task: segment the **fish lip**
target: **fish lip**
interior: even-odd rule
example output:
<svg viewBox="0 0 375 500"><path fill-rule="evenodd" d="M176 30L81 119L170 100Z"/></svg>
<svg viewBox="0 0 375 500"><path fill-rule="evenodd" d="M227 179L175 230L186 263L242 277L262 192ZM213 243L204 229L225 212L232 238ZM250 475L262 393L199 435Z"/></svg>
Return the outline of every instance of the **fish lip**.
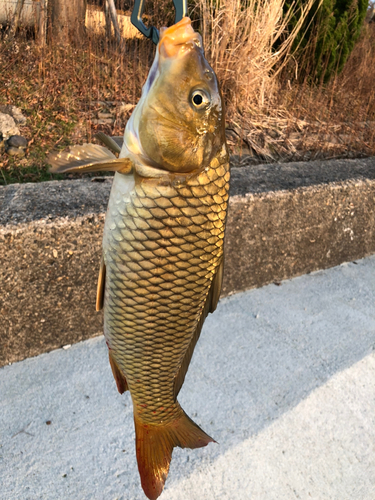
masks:
<svg viewBox="0 0 375 500"><path fill-rule="evenodd" d="M160 31L160 38L158 46L158 52L162 58L169 58L180 57L185 52L189 52L190 50L198 48L203 51L202 37L199 33L195 31L191 24L191 21L189 17L184 17L176 24L167 28L162 28Z"/></svg>

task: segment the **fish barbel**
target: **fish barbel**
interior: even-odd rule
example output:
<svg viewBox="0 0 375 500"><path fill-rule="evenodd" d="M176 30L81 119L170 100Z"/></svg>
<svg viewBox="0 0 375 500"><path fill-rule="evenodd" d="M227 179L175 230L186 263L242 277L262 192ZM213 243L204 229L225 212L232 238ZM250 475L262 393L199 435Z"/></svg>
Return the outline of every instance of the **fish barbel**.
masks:
<svg viewBox="0 0 375 500"><path fill-rule="evenodd" d="M98 285L97 310L104 304L104 333L108 346L110 363L119 392L130 391L133 403L138 467L144 492L152 500L157 498L163 490L174 447L198 448L214 441L184 413L177 399L206 316L215 310L220 295L223 273L223 247L229 185L229 160L225 139L224 108L216 76L204 57L201 36L192 29L190 18L184 18L174 26L162 29L155 59L142 92L142 96L127 124L119 159L101 146L91 145L77 146L69 153L63 153L50 160L56 171L101 170L116 170L106 216L103 241L103 255Z"/></svg>

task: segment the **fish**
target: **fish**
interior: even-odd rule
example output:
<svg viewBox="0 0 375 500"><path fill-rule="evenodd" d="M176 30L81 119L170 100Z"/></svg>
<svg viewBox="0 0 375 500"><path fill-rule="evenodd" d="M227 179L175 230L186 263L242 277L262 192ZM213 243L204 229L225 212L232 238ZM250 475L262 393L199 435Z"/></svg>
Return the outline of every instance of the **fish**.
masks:
<svg viewBox="0 0 375 500"><path fill-rule="evenodd" d="M98 137L107 147L91 144L76 146L49 159L53 172L115 170L105 223L97 295L97 311L104 307L104 333L108 348L110 364L119 393L130 391L133 404L137 459L142 488L149 499L154 500L161 494L167 477L174 447L197 449L215 441L187 415L177 400L206 316L216 309L222 287L224 258L224 239L228 202L230 173L229 156L225 138L225 109L217 78L205 57L201 35L194 30L187 16L175 25L161 29L155 57L138 103L126 125L123 141L102 135Z"/></svg>

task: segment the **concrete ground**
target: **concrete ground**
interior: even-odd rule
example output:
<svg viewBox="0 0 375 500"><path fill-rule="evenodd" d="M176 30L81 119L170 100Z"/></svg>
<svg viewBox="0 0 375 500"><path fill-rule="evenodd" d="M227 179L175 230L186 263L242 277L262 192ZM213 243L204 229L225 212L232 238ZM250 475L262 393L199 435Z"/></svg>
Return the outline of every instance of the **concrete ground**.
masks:
<svg viewBox="0 0 375 500"><path fill-rule="evenodd" d="M227 297L207 320L179 399L186 412L219 442L199 450L175 450L163 500L289 500L296 499L375 500L375 256L362 260L250 291ZM145 498L140 487L135 457L132 412L129 394L118 395L109 367L104 339L99 337L0 369L0 497L4 500L64 499L85 500L140 500Z"/></svg>

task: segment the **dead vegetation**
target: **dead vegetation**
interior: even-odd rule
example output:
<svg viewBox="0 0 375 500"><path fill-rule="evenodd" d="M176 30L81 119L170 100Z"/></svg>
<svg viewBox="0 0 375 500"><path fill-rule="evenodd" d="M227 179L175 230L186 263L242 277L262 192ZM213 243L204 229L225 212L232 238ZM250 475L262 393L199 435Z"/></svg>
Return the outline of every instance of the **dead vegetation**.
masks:
<svg viewBox="0 0 375 500"><path fill-rule="evenodd" d="M275 40L284 33L287 20L282 15L282 0L268 0L261 5L254 0L248 0L248 4L234 0L221 1L219 9L211 0L201 0L193 14L196 28L200 28L204 40L207 56L215 70L221 83L227 107L227 137L237 165L252 162L287 161L305 159L375 155L375 23L365 25L362 35L342 73L325 85L314 86L298 83L294 77L298 69L294 65L291 50L293 34L282 42L277 51L273 49ZM97 131L101 130L111 135L122 135L127 120L141 93L141 88L153 59L154 47L149 40L139 38L127 40L120 51L114 40L108 41L101 35L89 31L83 47L72 47L55 44L42 47L35 44L29 32L20 31L15 38L3 27L0 37L0 105L12 104L21 108L27 117L27 126L20 131L29 139L28 155L22 161L0 155L0 183L39 181L57 177L47 173L46 156L50 150L79 142L90 142Z"/></svg>
<svg viewBox="0 0 375 500"><path fill-rule="evenodd" d="M283 0L267 0L261 4L255 1L223 0L219 9L215 9L215 3L208 4L202 0L204 42L212 65L217 73L226 99L228 120L228 141L235 155L234 163L240 164L263 161L283 161L362 156L375 154L375 33L375 23L366 23L361 37L343 71L327 84L314 85L297 82L298 70L291 49L299 27L285 39L285 30L291 10L286 16L282 15ZM305 2L300 18L301 22L311 6L310 2ZM282 39L277 51L272 48L278 39Z"/></svg>

